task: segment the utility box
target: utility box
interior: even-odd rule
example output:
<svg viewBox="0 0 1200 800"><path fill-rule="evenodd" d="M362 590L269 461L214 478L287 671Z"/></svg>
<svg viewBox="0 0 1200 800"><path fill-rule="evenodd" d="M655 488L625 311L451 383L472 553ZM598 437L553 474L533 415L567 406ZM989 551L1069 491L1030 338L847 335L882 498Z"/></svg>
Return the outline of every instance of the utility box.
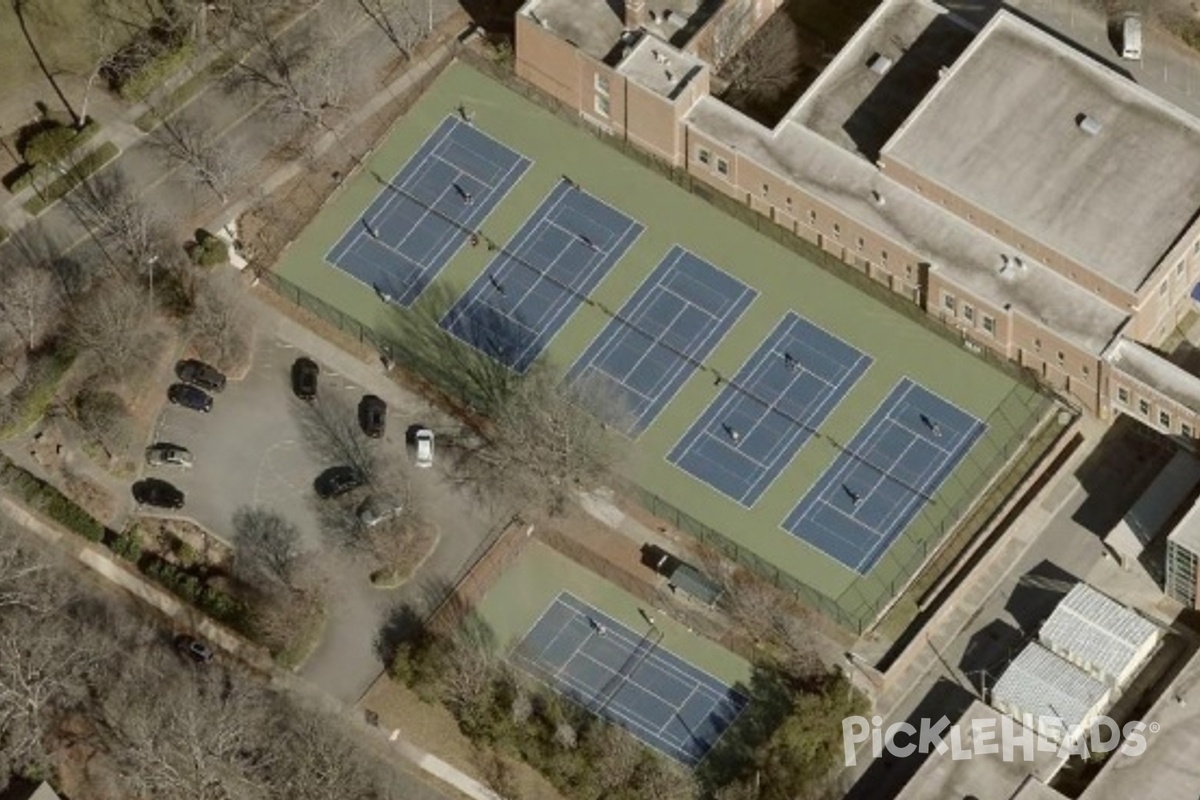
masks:
<svg viewBox="0 0 1200 800"><path fill-rule="evenodd" d="M1142 19L1135 15L1128 15L1122 18L1120 27L1121 55L1123 59L1134 61L1140 61L1142 52Z"/></svg>

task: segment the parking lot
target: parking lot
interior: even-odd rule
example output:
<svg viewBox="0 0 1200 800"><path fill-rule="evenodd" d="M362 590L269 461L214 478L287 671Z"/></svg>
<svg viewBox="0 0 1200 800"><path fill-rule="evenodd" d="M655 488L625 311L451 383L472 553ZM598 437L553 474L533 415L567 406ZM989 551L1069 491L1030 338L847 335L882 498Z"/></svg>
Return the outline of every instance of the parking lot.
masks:
<svg viewBox="0 0 1200 800"><path fill-rule="evenodd" d="M370 587L365 569L339 556L322 538L313 483L320 471L335 464L320 461L305 443L302 424L306 404L292 395L290 373L293 362L303 354L321 366L317 401L339 399L352 411L366 392L380 396L389 404L386 436L369 444L400 460L411 458L403 440L407 426L423 422L438 433L455 430L456 424L392 381L379 364L366 364L264 305L254 313L262 321L253 348L252 366L244 378L230 381L224 391L215 395L212 411L206 414L164 403L152 440L189 448L196 462L192 468L142 467L142 475L168 480L186 494L185 506L178 512L141 509L146 513L178 514L196 521L223 540L233 541L232 515L242 506L259 506L276 511L298 527L306 548L321 550L327 565L334 571L327 628L323 642L301 668L304 674L340 699L354 701L382 668L374 649L374 640L389 610L399 603L425 603L423 588L435 582L452 580L494 525L488 513L444 475L444 458L438 458L432 470L409 470L430 521L442 534L435 550L409 583L389 592Z"/></svg>

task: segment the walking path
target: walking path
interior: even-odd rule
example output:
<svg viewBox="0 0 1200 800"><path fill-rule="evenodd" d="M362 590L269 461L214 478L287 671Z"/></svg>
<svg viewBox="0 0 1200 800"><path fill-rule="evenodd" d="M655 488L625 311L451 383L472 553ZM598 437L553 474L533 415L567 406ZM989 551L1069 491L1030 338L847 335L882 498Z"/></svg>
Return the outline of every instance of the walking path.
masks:
<svg viewBox="0 0 1200 800"><path fill-rule="evenodd" d="M84 541L26 509L11 498L0 496L0 512L24 528L64 551L109 582L124 589L179 624L195 630L218 647L255 668L272 674L275 683L320 700L365 726L351 708L328 697L309 682L276 667L261 649L211 621L119 562L103 548ZM408 64L405 71L316 141L312 151L317 157L340 143L342 137L409 92L450 60L457 33L465 27L466 17L460 12L442 23L434 33L439 45ZM479 782L403 738L401 730L381 732L393 751L426 773L474 800L500 800L496 794ZM152 107L146 102L127 107L121 116L108 119L98 133L79 149L80 156L111 142L124 152L147 136L134 123ZM217 230L246 211L256 199L273 191L304 172L305 165L293 161L275 171L246 198L228 205L212 227ZM0 204L0 225L13 234L34 220L22 207L35 193L29 187ZM191 71L181 74L157 93L162 95L205 68L219 55L214 53L196 63ZM334 346L311 333L311 349L315 351ZM363 364L363 377L379 368ZM297 326L296 335L310 334Z"/></svg>

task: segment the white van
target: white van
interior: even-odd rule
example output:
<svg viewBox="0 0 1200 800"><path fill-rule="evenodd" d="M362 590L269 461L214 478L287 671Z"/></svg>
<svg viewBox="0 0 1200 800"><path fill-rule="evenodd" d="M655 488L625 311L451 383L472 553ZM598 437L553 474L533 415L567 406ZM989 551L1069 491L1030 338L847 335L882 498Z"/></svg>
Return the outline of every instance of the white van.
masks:
<svg viewBox="0 0 1200 800"><path fill-rule="evenodd" d="M1142 20L1138 16L1130 15L1122 18L1121 29L1121 57L1127 60L1140 61L1142 50Z"/></svg>

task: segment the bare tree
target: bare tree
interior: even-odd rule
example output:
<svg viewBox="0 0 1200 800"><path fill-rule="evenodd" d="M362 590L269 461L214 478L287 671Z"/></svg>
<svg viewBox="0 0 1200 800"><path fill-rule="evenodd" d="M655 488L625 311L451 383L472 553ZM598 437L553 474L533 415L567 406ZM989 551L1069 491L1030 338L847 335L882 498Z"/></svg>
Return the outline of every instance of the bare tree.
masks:
<svg viewBox="0 0 1200 800"><path fill-rule="evenodd" d="M89 353L110 375L120 375L148 352L153 342L153 335L146 325L146 299L137 288L124 281L113 278L98 286L74 304L69 327L71 337L80 349Z"/></svg>
<svg viewBox="0 0 1200 800"><path fill-rule="evenodd" d="M355 0L358 8L389 40L405 60L410 59L414 49L424 36L432 32L432 19L428 4L417 0ZM426 19L422 20L422 11Z"/></svg>
<svg viewBox="0 0 1200 800"><path fill-rule="evenodd" d="M326 392L319 400L304 407L300 416L300 422L303 441L313 456L324 463L350 466L355 468L369 481L384 465L370 439L362 432L357 419L357 412L341 395Z"/></svg>
<svg viewBox="0 0 1200 800"><path fill-rule="evenodd" d="M243 506L236 511L233 518L237 564L240 571L248 577L260 577L277 583L289 589L294 589L302 553L299 529L278 513L263 507Z"/></svg>
<svg viewBox="0 0 1200 800"><path fill-rule="evenodd" d="M250 57L239 59L230 75L234 85L249 85L258 90L267 102L281 114L298 116L309 122L327 130L332 129L326 119L327 112L340 109L338 105L347 87L347 75L344 56L335 49L336 35L327 30L315 30L311 27L291 30L276 36L270 17L252 3L236 5L232 10L234 25L255 48Z"/></svg>
<svg viewBox="0 0 1200 800"><path fill-rule="evenodd" d="M81 428L103 447L110 457L128 449L133 440L133 419L123 398L115 392L101 388L94 382L86 385L76 394L72 404L74 418Z"/></svg>
<svg viewBox="0 0 1200 800"><path fill-rule="evenodd" d="M187 680L158 681L155 692L145 692L145 687L126 683L106 704L107 719L117 736L116 743L132 788L141 796L171 797L183 800L230 800L261 797L261 790L254 774L256 756L270 727L267 698L241 681L225 682L217 670L198 672Z"/></svg>
<svg viewBox="0 0 1200 800"><path fill-rule="evenodd" d="M280 712L275 735L269 740L266 776L276 796L297 800L325 800L336 797L357 798L372 800L383 797L386 774L383 766L352 740L342 721L296 704L290 704Z"/></svg>
<svg viewBox="0 0 1200 800"><path fill-rule="evenodd" d="M172 167L180 169L186 178L198 186L210 190L223 204L227 202L229 190L236 171L236 160L237 150L220 141L207 126L185 113L165 120L155 130L150 139Z"/></svg>
<svg viewBox="0 0 1200 800"><path fill-rule="evenodd" d="M761 27L746 45L728 62L726 74L730 82L728 93L730 103L736 105L769 106L792 87L797 79L804 71L804 42L796 25L787 15L776 15Z"/></svg>
<svg viewBox="0 0 1200 800"><path fill-rule="evenodd" d="M504 499L515 505L532 505L555 512L561 509L575 489L587 489L616 476L621 450L615 433L604 420L622 418L619 401L607 396L600 387L582 386L564 388L557 372L545 365L535 365L524 377L514 383L484 431L481 445L465 451L460 463L464 477L490 496Z"/></svg>
<svg viewBox="0 0 1200 800"><path fill-rule="evenodd" d="M193 343L204 356L227 368L240 363L248 356L253 330L253 319L237 274L226 270L212 271L199 281L187 327Z"/></svg>
<svg viewBox="0 0 1200 800"><path fill-rule="evenodd" d="M66 203L127 277L145 275L166 251L168 238L156 217L146 206L130 185L124 173L117 168L110 168L88 177L73 191L65 196Z"/></svg>
<svg viewBox="0 0 1200 800"><path fill-rule="evenodd" d="M20 338L27 352L32 352L50 335L55 331L61 320L60 314L63 304L63 297L54 275L48 269L27 264L15 264L0 272L0 320Z"/></svg>

